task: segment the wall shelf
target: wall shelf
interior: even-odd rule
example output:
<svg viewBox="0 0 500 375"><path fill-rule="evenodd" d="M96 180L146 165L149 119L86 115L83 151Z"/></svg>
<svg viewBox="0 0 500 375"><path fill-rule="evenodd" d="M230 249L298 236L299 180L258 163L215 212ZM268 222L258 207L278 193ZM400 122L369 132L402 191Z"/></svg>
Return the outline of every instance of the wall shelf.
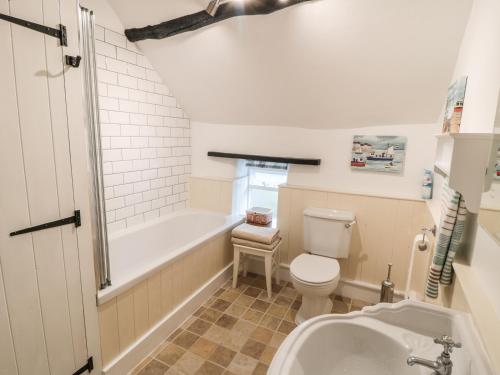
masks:
<svg viewBox="0 0 500 375"><path fill-rule="evenodd" d="M244 154L209 151L206 155L213 157L218 157L236 159L251 160L260 161L281 163L294 164L304 165L319 166L321 163L321 159L296 158L290 157L281 157L258 155Z"/></svg>
<svg viewBox="0 0 500 375"><path fill-rule="evenodd" d="M434 167L435 172L449 179L449 186L463 195L468 210L473 213L477 213L479 209L482 193L487 185L487 173L490 163L492 146L494 138L492 134L482 133L461 133L457 134L442 134L436 135L437 141L437 149Z"/></svg>

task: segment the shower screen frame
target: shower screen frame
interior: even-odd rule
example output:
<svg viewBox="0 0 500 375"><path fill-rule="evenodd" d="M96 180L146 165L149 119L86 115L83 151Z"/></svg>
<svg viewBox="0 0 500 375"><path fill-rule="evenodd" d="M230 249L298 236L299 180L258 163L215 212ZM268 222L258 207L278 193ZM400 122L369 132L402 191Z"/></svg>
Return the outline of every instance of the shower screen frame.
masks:
<svg viewBox="0 0 500 375"><path fill-rule="evenodd" d="M96 277L99 289L104 289L111 285L111 279L105 203L103 170L102 165L102 155L99 113L97 71L95 53L95 23L93 11L81 6L79 10L80 28L80 47L82 55L82 75L84 84L87 133L87 141L92 181L90 198L93 209L91 213Z"/></svg>

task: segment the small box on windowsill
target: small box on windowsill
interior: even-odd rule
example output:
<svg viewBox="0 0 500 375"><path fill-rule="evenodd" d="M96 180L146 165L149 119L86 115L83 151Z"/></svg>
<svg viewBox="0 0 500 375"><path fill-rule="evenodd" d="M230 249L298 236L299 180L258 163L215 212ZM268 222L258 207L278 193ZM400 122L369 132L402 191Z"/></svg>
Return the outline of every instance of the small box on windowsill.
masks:
<svg viewBox="0 0 500 375"><path fill-rule="evenodd" d="M263 225L263 226L267 225L272 222L273 212L271 209L260 207L252 207L246 211L246 220L248 224L259 225Z"/></svg>

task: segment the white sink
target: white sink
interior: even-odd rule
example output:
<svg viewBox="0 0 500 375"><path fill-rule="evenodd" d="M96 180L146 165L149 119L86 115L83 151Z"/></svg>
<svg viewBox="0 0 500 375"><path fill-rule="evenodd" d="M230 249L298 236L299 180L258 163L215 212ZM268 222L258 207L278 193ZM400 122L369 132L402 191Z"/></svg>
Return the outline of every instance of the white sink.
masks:
<svg viewBox="0 0 500 375"><path fill-rule="evenodd" d="M442 346L434 344L433 338L448 335L461 342L463 347L452 352L453 375L493 375L492 371L475 329L468 315L456 311L418 302L406 300L395 304L381 304L366 308L361 311L343 315L324 315L305 322L296 328L284 341L273 360L267 375L430 375L433 371L419 366L410 367L406 363L407 357L411 355L433 360L442 352Z"/></svg>

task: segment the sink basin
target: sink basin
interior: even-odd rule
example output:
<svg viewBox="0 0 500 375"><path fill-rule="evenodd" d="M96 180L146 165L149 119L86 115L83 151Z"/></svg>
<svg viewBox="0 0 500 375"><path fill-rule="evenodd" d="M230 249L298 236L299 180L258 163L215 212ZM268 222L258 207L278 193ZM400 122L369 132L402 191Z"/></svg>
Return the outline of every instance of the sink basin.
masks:
<svg viewBox="0 0 500 375"><path fill-rule="evenodd" d="M284 372L293 375L311 374L346 375L376 374L385 375L397 374L402 375L419 375L418 369L406 366L406 358L410 355L411 349L402 342L399 342L384 332L381 322L374 322L369 319L342 320L338 319L326 319L313 325L308 332L297 340L297 350L293 359L289 364L289 371ZM375 324L379 327L369 327ZM314 372L309 370L314 368Z"/></svg>
<svg viewBox="0 0 500 375"><path fill-rule="evenodd" d="M343 315L332 314L320 316L307 321L296 328L284 341L273 360L267 375L431 375L432 370L417 366L411 367L406 364L406 359L411 355L433 360L441 353L442 347L433 343L433 338L446 334L463 343L463 348L454 350L452 357L454 364L453 375L488 375L493 374L484 350L469 316L452 310L418 302L406 300L395 304L381 304L366 308L361 311Z"/></svg>

